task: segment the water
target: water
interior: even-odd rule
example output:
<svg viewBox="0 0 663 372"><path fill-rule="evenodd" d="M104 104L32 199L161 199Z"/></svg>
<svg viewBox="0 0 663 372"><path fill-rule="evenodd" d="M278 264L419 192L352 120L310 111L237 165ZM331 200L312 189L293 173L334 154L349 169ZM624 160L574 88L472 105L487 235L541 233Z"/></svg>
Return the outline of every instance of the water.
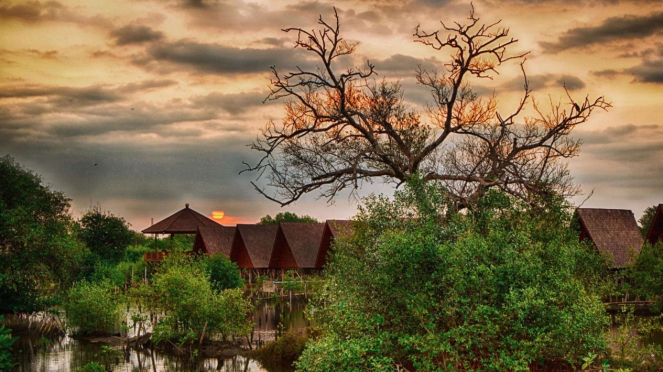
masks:
<svg viewBox="0 0 663 372"><path fill-rule="evenodd" d="M22 336L14 344L14 352L18 365L12 370L16 372L30 372L75 371L91 361L106 365L112 372L174 371L183 372L196 371L289 372L294 368L283 367L277 371L261 366L259 362L240 356L212 358L205 358L195 365L188 364L185 359L161 351L145 349L138 350L119 346L112 346L76 339L66 336L60 339L52 340L36 337ZM275 339L280 332L304 328L310 324L304 314L306 303L302 300L290 302L277 300L257 304L253 317L255 324L254 345Z"/></svg>

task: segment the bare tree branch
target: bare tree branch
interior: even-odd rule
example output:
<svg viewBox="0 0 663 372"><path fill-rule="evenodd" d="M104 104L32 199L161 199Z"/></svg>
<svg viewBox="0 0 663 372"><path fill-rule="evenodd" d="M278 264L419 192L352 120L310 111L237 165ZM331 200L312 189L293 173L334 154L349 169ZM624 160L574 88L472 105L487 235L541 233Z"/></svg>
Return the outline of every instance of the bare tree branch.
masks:
<svg viewBox="0 0 663 372"><path fill-rule="evenodd" d="M482 24L472 8L466 23L442 24L442 30L427 32L417 26L414 33L415 41L441 52L450 51L444 74L418 68L415 75L418 83L430 89L433 100L424 113L430 120L421 120L421 114L405 105L400 84L374 80L375 66L368 62L361 68L340 69L338 59L356 52L357 45L341 38L339 16L334 8L334 23L319 17L317 30L289 28L282 31L298 35L294 46L312 52L319 61L317 69L309 71L298 68L282 75L272 66L271 93L265 100L284 99L285 118L278 124L270 121L251 147L264 155L256 164L245 169L266 178L268 189L253 186L267 198L283 205L291 204L305 194L315 192L330 201L344 189L356 190L365 182L380 180L400 185L418 173L426 180L442 183L459 208L466 207L491 188L497 188L534 204L542 193L556 192L567 197L578 192L569 174L565 160L578 155L581 142L570 137L572 130L586 121L595 109L607 109L612 106L602 97L576 102L566 89L566 103L551 101L545 111L532 96L524 65L526 53L509 54L507 50L517 42L500 23ZM509 114L497 112L497 96L482 97L471 90L470 79L493 79L502 63L519 59L523 77L523 94ZM524 108L531 105L536 115L523 117Z"/></svg>

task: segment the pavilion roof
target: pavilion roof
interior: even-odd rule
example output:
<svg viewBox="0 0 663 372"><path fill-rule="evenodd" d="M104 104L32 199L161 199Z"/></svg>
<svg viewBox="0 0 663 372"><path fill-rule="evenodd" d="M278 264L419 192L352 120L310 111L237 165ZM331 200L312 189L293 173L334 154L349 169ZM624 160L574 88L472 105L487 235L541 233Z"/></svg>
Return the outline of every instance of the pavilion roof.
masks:
<svg viewBox="0 0 663 372"><path fill-rule="evenodd" d="M188 202L185 206L185 208L166 218L143 230L142 233L149 234L196 234L197 230L199 226L211 226L215 227L220 225L209 218L190 208Z"/></svg>

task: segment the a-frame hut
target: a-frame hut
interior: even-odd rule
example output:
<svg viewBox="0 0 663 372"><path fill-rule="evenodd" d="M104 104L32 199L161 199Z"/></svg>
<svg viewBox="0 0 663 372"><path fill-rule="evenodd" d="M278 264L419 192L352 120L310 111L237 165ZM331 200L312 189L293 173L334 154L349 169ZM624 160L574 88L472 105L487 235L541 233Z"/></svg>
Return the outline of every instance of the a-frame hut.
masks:
<svg viewBox="0 0 663 372"><path fill-rule="evenodd" d="M653 245L659 241L663 241L663 204L659 204L657 208L653 219L648 231L646 238L649 243Z"/></svg>
<svg viewBox="0 0 663 372"><path fill-rule="evenodd" d="M317 255L315 267L318 269L322 269L327 261L327 255L334 240L341 234L351 234L351 221L347 220L327 220L325 224L319 250Z"/></svg>
<svg viewBox="0 0 663 372"><path fill-rule="evenodd" d="M235 227L228 227L219 225L217 226L199 226L194 241L193 252L197 254L204 254L208 255L223 254L229 258L236 229Z"/></svg>
<svg viewBox="0 0 663 372"><path fill-rule="evenodd" d="M317 257L324 228L324 224L320 223L282 222L279 225L269 266L272 269L278 269L285 270L290 269L299 270L303 273L307 273L315 269Z"/></svg>
<svg viewBox="0 0 663 372"><path fill-rule="evenodd" d="M634 215L630 210L578 208L577 213L580 224L580 240L588 239L593 242L598 251L606 253L612 258L612 269L621 269L626 267L631 261L630 252L639 253L644 240L636 222Z"/></svg>
<svg viewBox="0 0 663 372"><path fill-rule="evenodd" d="M172 240L175 234L196 234L199 226L207 226L216 227L220 225L214 221L194 210L190 208L188 202L183 209L143 230L142 233L155 235L155 245L157 235L165 234L170 235L172 248ZM163 252L146 252L144 256L145 261L152 262L156 262L161 261L164 257Z"/></svg>
<svg viewBox="0 0 663 372"><path fill-rule="evenodd" d="M278 226L274 225L265 225L237 224L230 255L230 259L238 264L240 269L248 269L250 281L253 274L260 275L265 274L268 270Z"/></svg>

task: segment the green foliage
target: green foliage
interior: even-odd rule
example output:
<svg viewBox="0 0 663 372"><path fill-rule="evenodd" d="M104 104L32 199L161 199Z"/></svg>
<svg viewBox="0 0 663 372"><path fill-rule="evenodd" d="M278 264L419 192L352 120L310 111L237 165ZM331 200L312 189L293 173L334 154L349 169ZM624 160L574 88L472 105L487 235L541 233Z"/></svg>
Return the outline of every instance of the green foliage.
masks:
<svg viewBox="0 0 663 372"><path fill-rule="evenodd" d="M656 245L653 246L646 242L642 247L633 264L627 269L626 276L634 294L639 295L644 298L655 301L652 307L652 312L659 312L663 311L663 242L659 241Z"/></svg>
<svg viewBox="0 0 663 372"><path fill-rule="evenodd" d="M53 191L47 186L43 185L40 177L16 163L13 158L6 156L0 159L0 229L0 246L2 250L0 257L0 313L28 312L42 310L52 303L58 285L67 286L74 281L87 250L72 234L74 223L69 214L69 200L62 192Z"/></svg>
<svg viewBox="0 0 663 372"><path fill-rule="evenodd" d="M265 225L276 225L281 222L295 222L318 223L317 219L307 215L299 216L294 213L290 212L279 212L273 219L269 214L261 218L258 224Z"/></svg>
<svg viewBox="0 0 663 372"><path fill-rule="evenodd" d="M304 350L309 337L308 330L299 330L297 331L293 330L285 333L279 338L266 344L255 352L251 355L255 357L264 365L277 364L290 365L298 359Z"/></svg>
<svg viewBox="0 0 663 372"><path fill-rule="evenodd" d="M88 363L81 368L76 370L76 372L106 372L106 370L103 365L100 364L96 362L90 362L92 363Z"/></svg>
<svg viewBox="0 0 663 372"><path fill-rule="evenodd" d="M115 263L123 260L126 248L129 244L134 242L134 232L130 230L129 225L122 217L118 217L107 211L102 211L98 205L89 210L80 218L79 223L80 227L78 233L79 237L99 260Z"/></svg>
<svg viewBox="0 0 663 372"><path fill-rule="evenodd" d="M119 302L112 292L113 288L111 284L107 282L97 283L89 283L85 281L81 281L76 283L73 288L69 291L65 304L69 322L71 326L76 327L79 334L104 334L111 333L114 326L118 325L121 319L121 314L119 308Z"/></svg>
<svg viewBox="0 0 663 372"><path fill-rule="evenodd" d="M640 230L642 234L645 239L648 232L654 217L657 209L657 204L646 208L643 212L643 214L638 221Z"/></svg>
<svg viewBox="0 0 663 372"><path fill-rule="evenodd" d="M4 316L0 315L0 371L8 371L12 369L14 365L14 359L11 353L12 346L16 339L11 336L11 329L6 329L3 323L3 317Z"/></svg>
<svg viewBox="0 0 663 372"><path fill-rule="evenodd" d="M237 264L233 262L223 254L217 254L210 257L206 260L209 273L209 277L212 287L219 292L225 289L241 288L243 284Z"/></svg>
<svg viewBox="0 0 663 372"><path fill-rule="evenodd" d="M588 247L578 242L577 235L569 226L572 217L566 204L552 197L544 208L534 210L506 195L490 192L467 215L451 213L442 189L416 181L397 193L393 201L381 196L367 198L356 219L352 238L336 240L335 250L327 269L327 284L308 310L320 326L322 336L309 344L297 365L303 371L344 370L393 370L403 367L409 370L434 371L528 371L531 365L569 363L579 368L582 358L590 352L603 352L608 348L603 330L608 321L599 295L603 281L600 276L605 270L604 261Z"/></svg>
<svg viewBox="0 0 663 372"><path fill-rule="evenodd" d="M166 317L161 320L154 331L154 341L159 342L165 340L177 340L181 343L189 340L198 339L204 335L209 336L219 332L224 339L229 336L244 336L251 332L253 324L249 316L252 310L252 306L249 300L243 297L240 289L215 290L210 281L208 272L204 261L197 261L188 259L179 255L171 255L162 266L163 271L156 273L153 277L151 285L147 290L154 306L166 313Z"/></svg>
<svg viewBox="0 0 663 372"><path fill-rule="evenodd" d="M610 340L615 349L611 356L611 361L613 365L623 368L627 368L633 371L653 371L663 364L663 350L660 344L646 342L649 337L656 333L660 334L663 330L663 315L655 317L651 317L636 319L634 315L634 307L622 307L621 312L616 318L618 325L617 329L611 332Z"/></svg>

